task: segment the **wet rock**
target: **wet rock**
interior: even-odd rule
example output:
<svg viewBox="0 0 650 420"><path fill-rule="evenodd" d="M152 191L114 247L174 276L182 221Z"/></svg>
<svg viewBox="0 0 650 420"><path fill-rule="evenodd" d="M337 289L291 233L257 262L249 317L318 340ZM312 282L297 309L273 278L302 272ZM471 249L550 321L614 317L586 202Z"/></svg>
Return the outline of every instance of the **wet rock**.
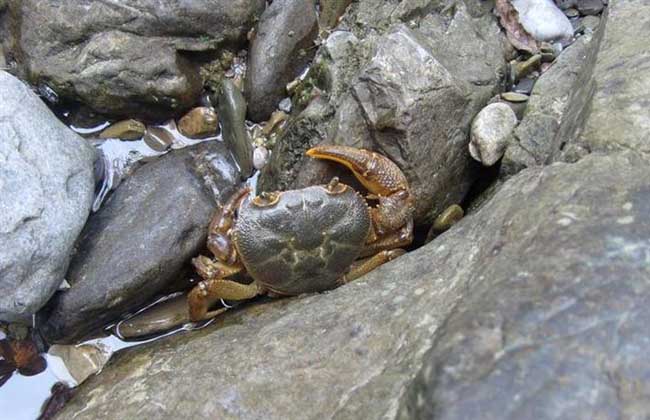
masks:
<svg viewBox="0 0 650 420"><path fill-rule="evenodd" d="M318 24L314 0L275 0L262 14L256 35L251 45L249 66L245 83L245 91L248 102L250 119L257 122L266 120L286 95L285 88L287 84L305 70L307 65L315 53L314 41L318 34Z"/></svg>
<svg viewBox="0 0 650 420"><path fill-rule="evenodd" d="M8 73L0 71L0 90L2 94L0 107L0 321L31 323L33 314L41 308L63 281L74 242L82 228L89 213L94 191L93 163L95 158L94 150L89 144L62 124L30 89Z"/></svg>
<svg viewBox="0 0 650 420"><path fill-rule="evenodd" d="M527 102L529 100L529 96L527 95L515 92L505 92L500 95L503 100L515 103Z"/></svg>
<svg viewBox="0 0 650 420"><path fill-rule="evenodd" d="M559 164L523 171L504 184L496 196L475 215L467 217L459 230L467 229L483 219L479 243L491 256L479 257L475 266L476 282L432 340L434 344L416 380L405 393L398 418L468 419L643 418L649 410L650 369L645 352L650 311L646 301L649 292L650 218L649 159L626 151L612 156L592 155L573 165Z"/></svg>
<svg viewBox="0 0 650 420"><path fill-rule="evenodd" d="M70 374L77 384L83 383L88 377L101 371L101 370L111 357L112 351L106 346L100 343L95 344L71 345L60 345L56 344L51 346L48 351L49 355L60 358Z"/></svg>
<svg viewBox="0 0 650 420"><path fill-rule="evenodd" d="M19 65L23 75L35 85L45 83L63 99L80 100L99 112L118 116L157 119L179 113L193 105L200 95L201 85L198 62L192 61L193 53L217 54L226 47L236 47L246 43L246 34L264 7L264 0L198 0L189 2L182 7L174 3L162 3L156 0L137 0L124 7L110 3L87 0L28 0L11 3L13 36L17 41L13 53L20 58Z"/></svg>
<svg viewBox="0 0 650 420"><path fill-rule="evenodd" d="M142 138L145 132L146 127L142 122L132 119L117 122L104 129L99 135L100 138L106 139L113 138L125 140L136 140Z"/></svg>
<svg viewBox="0 0 650 420"><path fill-rule="evenodd" d="M579 12L583 15L596 15L600 14L603 10L604 6L602 0L579 0L576 5Z"/></svg>
<svg viewBox="0 0 650 420"><path fill-rule="evenodd" d="M506 147L508 139L518 120L514 112L508 105L501 103L494 103L487 106L477 114L472 123L470 138L469 150L472 157L486 166L490 166L497 162L502 156Z"/></svg>
<svg viewBox="0 0 650 420"><path fill-rule="evenodd" d="M444 382L422 395L424 404L441 401L438 409L442 414L468 406L465 418L484 418L469 409L486 407L485 417L493 413L507 416L518 401L513 395L525 395L528 403L551 409L559 405L593 414L591 395L616 397L616 389L629 389L630 399L620 403L634 410L643 400L634 395L647 384L644 325L636 322L649 312L643 298L648 292L648 197L649 162L630 153L614 157L590 157L574 165L562 164L525 171L512 179L476 214L466 217L432 243L395 260L359 280L324 294L261 302L224 314L215 324L195 333L178 335L117 354L103 372L80 386L79 397L67 404L60 418L132 417L136 413L143 417L214 416L225 419L350 418L398 418L423 389L408 387L417 372L438 374ZM565 344L582 343L590 356L565 351ZM451 369L422 369L422 363L434 360ZM535 369L518 370L518 360L530 367L547 360L558 360ZM501 361L512 369L484 370ZM542 344L526 346L528 336ZM619 376L606 375L610 365ZM612 301L599 299L610 291ZM621 369L616 366L636 367L638 371ZM537 335L524 335L537 327ZM564 359L573 362L567 366L559 363ZM630 382L641 386L624 388ZM620 282L621 274L631 282ZM602 359L618 363L601 364Z"/></svg>
<svg viewBox="0 0 650 420"><path fill-rule="evenodd" d="M422 224L427 215L440 212L450 205L461 201L474 177L473 164L467 150L471 120L495 93L504 73L503 38L490 11L472 10L476 17L470 16L469 6L461 3L446 15L433 8L422 9L404 3L397 7L384 2L366 0L352 3L343 18L342 27L351 27L352 33L336 31L323 44L303 85L313 85L312 103L318 103L308 111L308 120L301 114L295 116L296 123L289 121L286 133L279 137L270 162L262 175L260 187L269 190L302 187L306 184L325 183L334 175L331 165L316 164L302 155L305 149L317 142L341 144L376 150L392 159L404 170L416 194L417 222ZM400 23L400 19L410 23L411 29Z"/></svg>
<svg viewBox="0 0 650 420"><path fill-rule="evenodd" d="M170 153L153 162L143 165L110 196L101 209L90 218L80 237L66 277L71 286L67 291L57 294L42 316L41 330L50 342L70 343L91 333L97 333L102 326L127 312L135 310L172 282L190 274L185 269L190 258L197 255L203 247L208 223L215 206L215 199L227 197L239 180L239 174L222 143L212 141Z"/></svg>
<svg viewBox="0 0 650 420"><path fill-rule="evenodd" d="M172 133L166 127L158 126L148 126L143 138L144 143L148 146L155 151L159 152L163 152L169 149L174 141L174 137Z"/></svg>
<svg viewBox="0 0 650 420"><path fill-rule="evenodd" d="M459 205L455 204L446 209L440 214L436 218L427 235L427 242L432 241L435 237L448 230L455 224L463 218L464 214L464 210Z"/></svg>
<svg viewBox="0 0 650 420"><path fill-rule="evenodd" d="M204 138L217 135L218 126L218 116L212 108L204 107L198 107L193 109L181 118L178 123L178 129L180 133L189 138Z"/></svg>
<svg viewBox="0 0 650 420"><path fill-rule="evenodd" d="M555 4L552 0L512 0L512 4L519 13L519 18L521 23L525 30L533 36L537 41L565 41L570 40L573 36L573 28L569 20Z"/></svg>
<svg viewBox="0 0 650 420"><path fill-rule="evenodd" d="M595 83L592 77L594 65L603 31L600 29L592 35L581 36L571 45L564 50L553 65L537 79L528 102L524 117L513 133L503 159L501 169L502 174L511 175L526 167L535 166L562 159L561 154L567 143L573 143L583 126L589 110L589 105L594 91Z"/></svg>
<svg viewBox="0 0 650 420"><path fill-rule="evenodd" d="M218 100L218 110L221 120L223 138L227 145L232 152L239 167L243 178L248 178L252 172L252 158L253 148L245 127L247 104L240 90L235 84L228 80L224 80L222 84Z"/></svg>
<svg viewBox="0 0 650 420"><path fill-rule="evenodd" d="M185 324L190 323L188 302L186 293L177 293L175 296L165 297L163 301L155 303L141 312L129 318L118 323L115 328L115 334L119 337L126 340L143 339L162 334L173 329L177 329Z"/></svg>
<svg viewBox="0 0 650 420"><path fill-rule="evenodd" d="M564 152L566 160L573 160L591 151L606 152L613 150L631 149L650 153L648 138L650 130L650 116L647 111L650 97L650 53L645 42L650 36L650 3L611 2L606 23L600 25L594 34L595 37L604 27L604 36L594 69L595 89L591 111L582 134L573 145L569 144Z"/></svg>
<svg viewBox="0 0 650 420"><path fill-rule="evenodd" d="M535 80L529 78L525 78L516 83L518 84L514 86L513 91L517 93L525 94L526 95L530 95L534 86Z"/></svg>
<svg viewBox="0 0 650 420"><path fill-rule="evenodd" d="M339 19L343 14L352 1L353 0L320 0L320 9L319 22L322 29L328 30L336 27Z"/></svg>

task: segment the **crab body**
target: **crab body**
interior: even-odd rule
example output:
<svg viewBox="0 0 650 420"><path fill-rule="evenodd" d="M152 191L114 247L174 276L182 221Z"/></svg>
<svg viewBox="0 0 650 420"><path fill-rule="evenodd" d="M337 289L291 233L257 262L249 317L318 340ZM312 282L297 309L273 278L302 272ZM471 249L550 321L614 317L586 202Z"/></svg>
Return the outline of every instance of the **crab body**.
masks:
<svg viewBox="0 0 650 420"><path fill-rule="evenodd" d="M332 289L359 256L370 232L371 222L369 209L364 198L349 187L339 184L339 188L333 191L326 186L316 186L279 193L272 204L247 197L238 208L238 217L232 233L232 238L240 259L248 274L258 282L260 286L277 295L295 295Z"/></svg>
<svg viewBox="0 0 650 420"><path fill-rule="evenodd" d="M338 162L348 167L368 190L367 198L375 202L372 208L361 195L334 177L329 184L282 192L265 193L252 197L249 189L245 188L238 191L217 211L209 226L207 246L215 258L200 256L192 260L194 265L203 280L188 295L190 318L195 321L212 317L221 311L207 311L218 299L239 300L247 299L263 294L278 296L291 295L328 290L353 280L406 252L399 247L410 244L413 238L413 198L406 178L397 165L385 157L374 152L342 146L321 146L310 149L307 153L310 157ZM241 272L248 274L254 280L249 284L243 284L227 278Z"/></svg>

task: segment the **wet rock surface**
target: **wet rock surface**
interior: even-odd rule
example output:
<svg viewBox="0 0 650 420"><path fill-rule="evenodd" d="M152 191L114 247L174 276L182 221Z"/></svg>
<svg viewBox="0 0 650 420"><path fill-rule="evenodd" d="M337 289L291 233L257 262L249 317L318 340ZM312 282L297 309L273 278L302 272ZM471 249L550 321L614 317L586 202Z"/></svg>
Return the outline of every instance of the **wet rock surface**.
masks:
<svg viewBox="0 0 650 420"><path fill-rule="evenodd" d="M647 158L631 152L609 156L592 155L573 165L557 164L541 169L523 171L504 185L492 200L462 226L461 230L483 219L483 236L478 245L489 257L480 258L474 268L475 283L437 333L432 350L425 357L426 362L402 401L399 418L466 419L644 418L650 408L650 366L645 355L650 310L646 304L650 288L650 212L649 162Z"/></svg>
<svg viewBox="0 0 650 420"><path fill-rule="evenodd" d="M252 156L253 150L251 142L245 126L247 106L246 100L238 87L232 82L228 80L224 80L221 86L218 98L218 112L221 123L223 136L226 145L233 154L240 171L243 178L246 178L252 174Z"/></svg>
<svg viewBox="0 0 650 420"><path fill-rule="evenodd" d="M0 321L18 321L31 323L32 316L48 300L63 281L74 242L82 228L89 213L94 190L93 163L95 159L94 151L86 142L63 125L28 87L6 72L0 71L0 91L2 95L0 102Z"/></svg>
<svg viewBox="0 0 650 420"><path fill-rule="evenodd" d="M140 415L173 418L179 415L217 415L221 418L410 418L433 403L442 417L461 418L477 415L477 401L485 403L486 415L507 415L519 403L512 395L522 395L531 407L593 413L602 407L589 401L592 380L600 381L595 394L607 399L617 389L629 389L626 407L639 410L640 394L650 380L641 344L645 338L643 327L648 321L643 297L648 290L648 229L638 230L637 223L647 227L649 190L645 181L650 173L647 159L633 153L610 156L591 156L574 165L562 164L527 170L508 180L487 204L429 244L378 269L359 280L324 294L261 302L225 314L214 326L120 353L98 377L90 378L60 416L82 418ZM424 375L439 375L443 385L430 381L408 386L417 371ZM421 369L422 362L436 363L432 369ZM611 384L607 371L619 374ZM638 388L624 388L625 383L638 383ZM612 365L600 364L598 360L612 360ZM566 352L563 343L576 351ZM613 356L613 345L621 356ZM141 405L143 397L152 404Z"/></svg>
<svg viewBox="0 0 650 420"><path fill-rule="evenodd" d="M318 22L314 0L275 0L264 12L257 27L255 37L251 44L249 65L245 83L246 96L249 106L248 112L251 120L258 122L266 120L277 107L279 103L286 95L286 85L305 70L316 50L313 43L318 33Z"/></svg>
<svg viewBox="0 0 650 420"><path fill-rule="evenodd" d="M582 134L572 147L570 144L565 153L567 160L574 159L591 151L602 151L631 149L649 153L650 149L648 138L650 131L650 116L647 111L650 97L650 52L645 42L650 36L650 4L630 1L620 1L612 3L608 12L608 20L594 71L595 89L591 110Z"/></svg>
<svg viewBox="0 0 650 420"><path fill-rule="evenodd" d="M416 195L418 221L422 222L426 214L438 213L462 199L474 177L471 160L467 147L471 120L495 92L504 72L502 37L498 32L494 18L478 4L471 1L460 3L446 14L434 7L420 8L405 1L396 7L380 2L367 0L351 4L339 27L351 28L351 33L334 32L317 54L314 67L306 82L316 85L313 101L321 101L321 117L309 116L312 122L305 127L308 131L281 136L276 147L282 154L273 152L268 172L263 173L261 185L268 190L300 187L319 182L327 182L333 173L300 156L307 143L316 140L311 134L316 131L324 142L362 147L379 151L397 163L406 174ZM414 29L401 24L412 20ZM290 168L281 172L272 168Z"/></svg>
<svg viewBox="0 0 650 420"><path fill-rule="evenodd" d="M143 165L131 177L127 178L107 200L101 209L90 218L80 237L66 277L71 285L70 289L55 296L42 315L43 324L41 330L50 342L71 342L99 329L107 323L146 302L175 280L180 280L191 273L185 269L189 259L199 254L204 245L207 226L215 206L215 200L228 196L239 180L239 173L222 143L212 141L189 148L172 152L156 161Z"/></svg>
<svg viewBox="0 0 650 420"><path fill-rule="evenodd" d="M118 116L158 118L181 112L191 106L198 98L201 88L198 63L193 60L193 54L218 52L225 47L243 45L247 32L264 8L264 0L220 0L216 1L196 0L181 3L138 0L127 4L82 0L51 1L28 0L10 4L13 44L9 46L27 80L36 85L45 84L55 91L61 99L80 100L100 112Z"/></svg>

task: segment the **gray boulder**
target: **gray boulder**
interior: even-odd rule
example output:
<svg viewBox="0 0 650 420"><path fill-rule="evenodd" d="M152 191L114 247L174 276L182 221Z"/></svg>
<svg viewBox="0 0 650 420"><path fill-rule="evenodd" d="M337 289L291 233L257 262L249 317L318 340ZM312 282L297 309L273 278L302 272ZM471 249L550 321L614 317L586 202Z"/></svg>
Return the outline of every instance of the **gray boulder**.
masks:
<svg viewBox="0 0 650 420"><path fill-rule="evenodd" d="M286 96L286 85L304 71L314 55L315 51L314 41L318 34L318 20L314 0L275 0L262 14L255 37L251 44L249 65L246 78L246 95L249 106L249 115L252 120L258 122L266 120L277 107L279 102Z"/></svg>
<svg viewBox="0 0 650 420"><path fill-rule="evenodd" d="M284 151L293 147L282 144L286 141L293 142L302 135L303 145L296 145L297 150L304 149L307 143L313 143L312 132L325 133L322 142L362 147L378 151L395 161L406 174L416 195L416 219L422 223L428 215L435 215L463 198L475 176L468 146L471 120L497 90L504 68L502 39L492 15L473 1L459 2L453 9L444 11L435 7L419 7L413 2L402 2L399 6L372 0L351 3L339 27L352 29L350 34L333 33L320 49L305 84L316 86L313 93L314 99L322 102L324 97L328 104L316 119L311 111L309 130L299 135L295 132L279 138L276 148ZM333 172L318 171L310 159L296 159L297 153L273 153L269 169L263 175L261 184L264 189L275 189L282 184L292 188L301 187L306 183L326 182ZM290 168L281 174L271 168Z"/></svg>
<svg viewBox="0 0 650 420"><path fill-rule="evenodd" d="M225 47L236 47L245 44L247 32L264 8L264 0L195 0L183 2L162 2L155 0L137 0L126 3L85 0L27 0L10 2L14 43L11 48L26 79L36 85L45 84L55 91L61 99L78 100L103 113L127 117L159 118L179 113L193 105L197 101L202 86L199 74L199 63L191 59L198 53L217 53Z"/></svg>
<svg viewBox="0 0 650 420"><path fill-rule="evenodd" d="M606 151L631 149L649 153L650 149L649 135L650 129L650 115L648 109L650 94L650 52L646 42L650 37L650 6L647 2L619 1L609 5L608 20L594 71L596 86L590 113L581 136L567 151L568 159L583 155L591 151Z"/></svg>
<svg viewBox="0 0 650 420"><path fill-rule="evenodd" d="M93 164L95 157L93 148L61 123L29 88L8 73L0 71L0 91L2 95L0 102L0 321L13 322L31 322L33 314L41 308L63 281L74 242L86 221L94 193Z"/></svg>
<svg viewBox="0 0 650 420"><path fill-rule="evenodd" d="M225 199L239 181L239 174L225 146L221 142L212 141L189 148L172 152L156 161L144 165L122 183L108 199L99 211L91 216L78 241L77 249L66 276L72 288L57 295L43 313L42 333L50 342L65 343L73 342L93 333L100 333L100 328L121 315L136 309L174 282L189 277L187 261L200 253L205 244L207 226L215 207L215 199Z"/></svg>
<svg viewBox="0 0 650 420"><path fill-rule="evenodd" d="M483 220L481 231L484 238L478 244L490 257L479 258L473 265L473 286L435 336L433 349L426 355L424 365L402 401L399 418L468 419L546 419L645 418L650 409L650 366L646 354L650 316L647 298L650 288L650 160L631 151L607 157L592 155L573 165L557 164L541 169L522 171L502 188L463 228Z"/></svg>
<svg viewBox="0 0 650 420"><path fill-rule="evenodd" d="M527 167L546 164L562 159L563 150L579 136L587 118L595 89L594 67L605 28L604 19L595 31L579 37L575 42L562 52L553 64L536 82L522 120L511 137L502 162L501 173L505 175L511 175Z"/></svg>
<svg viewBox="0 0 650 420"><path fill-rule="evenodd" d="M524 411L514 411L522 401L532 408L540 406L585 418L610 401L612 409L634 413L644 409L650 377L643 344L650 313L644 298L650 290L648 227L650 222L649 160L632 153L610 156L591 156L578 163L526 170L509 180L486 205L425 246L391 262L355 282L323 294L257 302L225 314L211 326L199 331L175 336L119 353L100 375L86 381L58 418L129 418L135 415L165 419L200 416L239 419L333 418L428 418L426 408L435 406L442 417L477 418L512 414L527 418ZM419 371L422 379L437 375L438 380L410 385ZM485 404L485 412L477 415L478 402Z"/></svg>

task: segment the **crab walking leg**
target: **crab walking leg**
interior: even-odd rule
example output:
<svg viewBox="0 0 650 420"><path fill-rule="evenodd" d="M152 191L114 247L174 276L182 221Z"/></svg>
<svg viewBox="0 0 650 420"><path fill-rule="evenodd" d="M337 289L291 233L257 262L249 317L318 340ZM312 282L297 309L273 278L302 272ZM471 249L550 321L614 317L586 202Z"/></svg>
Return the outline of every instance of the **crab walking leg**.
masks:
<svg viewBox="0 0 650 420"><path fill-rule="evenodd" d="M250 192L250 187L245 187L233 193L226 203L217 210L214 215L208 228L208 234L207 247L218 260L224 263L231 265L235 263L237 259L236 252L230 237L230 231L233 226L235 214L241 203Z"/></svg>
<svg viewBox="0 0 650 420"><path fill-rule="evenodd" d="M412 243L413 239L413 222L412 220L407 223L408 224L399 230L391 233L372 242L367 243L364 247L360 256L364 257L376 254L381 251L399 248L406 246Z"/></svg>
<svg viewBox="0 0 650 420"><path fill-rule="evenodd" d="M248 285L239 283L228 279L208 279L200 282L197 286L192 289L188 295L188 299L190 318L194 322L211 318L224 311L220 309L212 312L208 312L209 308L220 299L233 300L243 300L250 299L258 295L263 293L262 289L254 282Z"/></svg>
<svg viewBox="0 0 650 420"><path fill-rule="evenodd" d="M404 249L399 249L385 250L380 252L371 257L364 259L355 262L344 276L337 281L341 284L345 284L355 280L378 267L406 253Z"/></svg>
<svg viewBox="0 0 650 420"><path fill-rule="evenodd" d="M411 219L414 209L414 199L410 191L406 177L397 165L386 157L371 151L346 146L332 145L323 145L309 149L306 153L310 157L334 161L344 165L352 171L355 176L370 193L374 197L378 198L379 204L372 212L375 233L374 237L379 237L396 230L403 226Z"/></svg>

